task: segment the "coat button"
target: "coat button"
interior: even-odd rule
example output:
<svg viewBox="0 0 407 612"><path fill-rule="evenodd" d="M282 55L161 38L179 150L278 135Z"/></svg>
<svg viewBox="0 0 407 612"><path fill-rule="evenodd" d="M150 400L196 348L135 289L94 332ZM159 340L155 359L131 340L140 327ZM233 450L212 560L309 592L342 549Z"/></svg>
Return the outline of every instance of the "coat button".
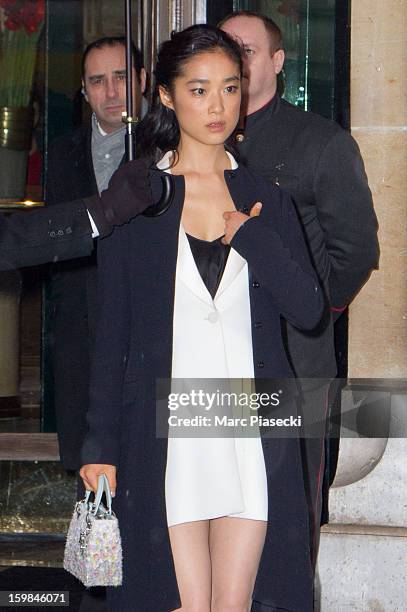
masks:
<svg viewBox="0 0 407 612"><path fill-rule="evenodd" d="M254 288L259 288L260 286L260 285L257 281L253 281L252 286Z"/></svg>
<svg viewBox="0 0 407 612"><path fill-rule="evenodd" d="M60 229L59 231L58 229L58 236L60 236L64 235L64 231Z"/></svg>
<svg viewBox="0 0 407 612"><path fill-rule="evenodd" d="M71 234L72 232L72 228L69 226L68 226L65 231L67 235L68 234Z"/></svg>
<svg viewBox="0 0 407 612"><path fill-rule="evenodd" d="M208 316L208 319L210 323L215 323L218 321L219 317L218 313L214 311L212 312L210 312Z"/></svg>
<svg viewBox="0 0 407 612"><path fill-rule="evenodd" d="M54 237L56 236L56 232L52 230L52 231L49 232L50 237Z"/></svg>
<svg viewBox="0 0 407 612"><path fill-rule="evenodd" d="M254 325L255 329L259 329L263 327L263 323L259 321L257 322L255 322Z"/></svg>
<svg viewBox="0 0 407 612"><path fill-rule="evenodd" d="M242 212L245 214L248 214L249 212L249 208L246 206L242 208Z"/></svg>
<svg viewBox="0 0 407 612"><path fill-rule="evenodd" d="M260 369L264 368L264 363L263 361L259 361L258 363L257 361L257 367Z"/></svg>

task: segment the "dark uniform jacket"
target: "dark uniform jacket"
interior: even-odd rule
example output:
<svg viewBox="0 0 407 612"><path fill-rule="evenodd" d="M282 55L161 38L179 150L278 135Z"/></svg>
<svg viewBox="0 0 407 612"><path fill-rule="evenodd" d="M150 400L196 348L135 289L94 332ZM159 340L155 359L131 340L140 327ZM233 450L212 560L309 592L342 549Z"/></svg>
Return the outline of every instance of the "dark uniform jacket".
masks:
<svg viewBox="0 0 407 612"><path fill-rule="evenodd" d="M277 94L270 103L247 118L244 140L237 146L241 160L252 170L288 191L295 202L304 230L311 257L327 295L331 310L327 309L319 327L311 332L300 331L287 324L288 348L293 369L298 377L333 377L336 373L332 313L339 312L351 302L378 263L379 252L377 236L377 221L359 148L354 139L334 122L313 113L303 111L283 100Z"/></svg>
<svg viewBox="0 0 407 612"><path fill-rule="evenodd" d="M322 521L327 523L328 485L333 476L328 462L324 480L324 453L323 446L326 416L328 411L327 381L336 375L336 365L333 322L353 299L378 264L379 252L377 236L377 221L361 155L354 139L336 123L311 112L305 112L283 100L277 93L270 103L247 118L243 141L237 144L240 158L250 168L272 183L276 183L289 192L294 201L301 220L310 255L327 298L324 315L318 327L310 331L299 330L286 321L282 322L286 346L292 367L298 377L318 379L317 388L305 394L302 411L318 424L318 433L302 442L305 484L310 512L310 538L314 563L316 558L322 501L325 507ZM332 465L336 464L336 444L329 453ZM313 387L315 381L304 381L303 387ZM320 492L324 481L324 494Z"/></svg>
<svg viewBox="0 0 407 612"><path fill-rule="evenodd" d="M124 569L123 587L109 589L109 609L113 611L166 612L177 608L180 604L167 528L164 491L167 441L156 437L156 379L171 377L173 315L175 280L179 227L184 197L184 177L175 176L175 202L165 214L157 218L140 216L99 242L98 253L99 297L100 308L90 386L89 430L82 454L83 463L106 463L118 466L118 487L114 507L120 522L123 545ZM237 209L249 209L258 199L264 203L260 216L247 221L233 238L232 245L248 262L255 378L293 377L282 342L280 322L282 315L301 328L311 329L317 324L322 312L323 298L308 256L295 210L288 195L240 166L237 170L225 171L226 182ZM258 601L293 612L312 612L313 573L310 556L308 516L298 438L263 438L269 497L269 522L265 545L256 582L254 597ZM161 170L151 170L150 176L155 197L159 195Z"/></svg>
<svg viewBox="0 0 407 612"><path fill-rule="evenodd" d="M51 273L49 300L48 304L50 316L50 346L54 383L55 408L61 459L65 468L74 470L80 468L80 450L86 430L86 412L88 408L89 361L96 306L96 240L93 240L93 248L87 256L53 266ZM47 191L47 203L52 211L56 204L89 196L98 192L93 166L91 150L91 126L89 122L72 133L59 138L51 145L48 158Z"/></svg>

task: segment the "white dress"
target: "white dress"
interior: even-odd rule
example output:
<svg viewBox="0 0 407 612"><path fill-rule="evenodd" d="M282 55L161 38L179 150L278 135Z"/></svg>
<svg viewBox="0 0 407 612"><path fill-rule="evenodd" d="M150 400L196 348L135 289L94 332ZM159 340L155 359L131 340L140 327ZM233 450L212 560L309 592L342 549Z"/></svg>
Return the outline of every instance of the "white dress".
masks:
<svg viewBox="0 0 407 612"><path fill-rule="evenodd" d="M196 266L184 229L180 226L176 278L173 326L173 346L172 379L184 379L182 384L188 388L189 379L209 378L213 379L254 378L248 271L247 263L232 247L214 300L207 289ZM176 438L169 436L165 485L167 520L169 526L187 522L229 516L266 521L268 516L267 484L263 452L260 437L197 438L193 437ZM166 155L157 166L163 168L169 167ZM232 169L238 166L231 155Z"/></svg>

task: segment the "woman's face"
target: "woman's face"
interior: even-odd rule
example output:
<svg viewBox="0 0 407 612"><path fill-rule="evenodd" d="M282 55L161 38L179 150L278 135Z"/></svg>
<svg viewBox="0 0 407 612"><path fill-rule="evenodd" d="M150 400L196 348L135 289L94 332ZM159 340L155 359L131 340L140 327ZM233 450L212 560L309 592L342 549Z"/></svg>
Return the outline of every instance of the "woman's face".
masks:
<svg viewBox="0 0 407 612"><path fill-rule="evenodd" d="M233 131L239 119L241 96L239 66L222 51L204 52L197 55L185 63L181 75L175 79L171 93L160 87L161 103L174 110L180 127L181 141L184 145L188 141L195 141L207 145L215 145L223 143Z"/></svg>

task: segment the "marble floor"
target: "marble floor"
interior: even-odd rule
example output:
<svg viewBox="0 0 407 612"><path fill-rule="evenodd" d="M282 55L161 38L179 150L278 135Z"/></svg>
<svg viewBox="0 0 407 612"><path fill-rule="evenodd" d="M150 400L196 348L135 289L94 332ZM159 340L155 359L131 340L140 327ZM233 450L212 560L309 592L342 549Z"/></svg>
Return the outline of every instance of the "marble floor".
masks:
<svg viewBox="0 0 407 612"><path fill-rule="evenodd" d="M62 563L64 546L64 541L63 537L56 540L46 536L39 538L30 538L22 537L21 539L13 538L2 538L0 534L0 572L5 568L14 566L23 567L46 567L55 568L62 567Z"/></svg>

